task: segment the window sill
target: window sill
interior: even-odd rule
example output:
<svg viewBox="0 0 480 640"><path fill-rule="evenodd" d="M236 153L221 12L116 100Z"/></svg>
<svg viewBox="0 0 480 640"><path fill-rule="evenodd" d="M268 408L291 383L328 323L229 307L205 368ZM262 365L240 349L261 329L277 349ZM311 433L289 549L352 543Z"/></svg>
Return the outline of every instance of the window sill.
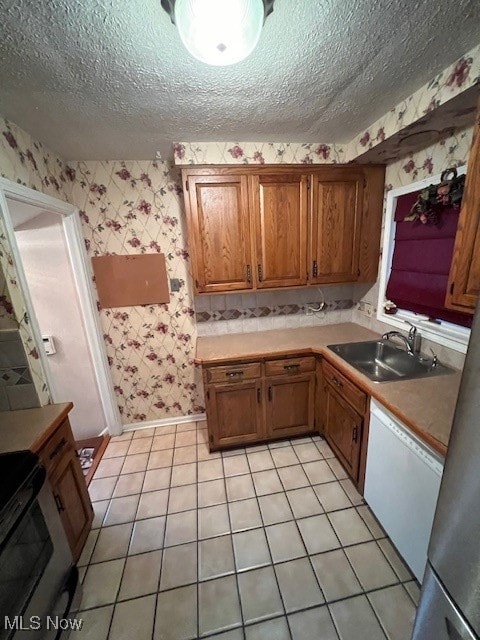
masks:
<svg viewBox="0 0 480 640"><path fill-rule="evenodd" d="M404 310L400 310L394 315L386 314L380 307L377 312L377 319L382 322L402 330L407 331L410 329L406 322L412 323L419 331L424 338L443 346L461 353L466 353L470 336L470 329L452 324L444 321L439 325L431 322L423 316Z"/></svg>

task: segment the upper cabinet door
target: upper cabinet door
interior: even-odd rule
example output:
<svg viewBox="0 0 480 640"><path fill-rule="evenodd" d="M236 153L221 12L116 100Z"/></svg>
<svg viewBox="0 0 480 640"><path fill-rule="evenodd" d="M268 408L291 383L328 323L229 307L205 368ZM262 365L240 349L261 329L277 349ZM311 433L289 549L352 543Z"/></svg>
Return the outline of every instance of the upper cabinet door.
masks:
<svg viewBox="0 0 480 640"><path fill-rule="evenodd" d="M448 308L473 313L480 294L480 100L479 102L471 147L469 153L465 189L458 224L450 273L445 306Z"/></svg>
<svg viewBox="0 0 480 640"><path fill-rule="evenodd" d="M306 255L307 241L308 177L304 175L280 174L251 175L251 190L255 240L255 275L257 288L267 288L305 285L307 281L307 270Z"/></svg>
<svg viewBox="0 0 480 640"><path fill-rule="evenodd" d="M333 171L327 168L312 175L312 206L310 260L310 283L355 282L359 277L359 261L364 175L361 169L345 167L341 169L337 168Z"/></svg>
<svg viewBox="0 0 480 640"><path fill-rule="evenodd" d="M191 235L189 245L192 257L196 291L200 293L222 291L246 290L252 288L252 272L249 216L248 209L247 177L240 175L209 175L203 176L196 175L187 177L186 183L190 205L187 209L189 231Z"/></svg>

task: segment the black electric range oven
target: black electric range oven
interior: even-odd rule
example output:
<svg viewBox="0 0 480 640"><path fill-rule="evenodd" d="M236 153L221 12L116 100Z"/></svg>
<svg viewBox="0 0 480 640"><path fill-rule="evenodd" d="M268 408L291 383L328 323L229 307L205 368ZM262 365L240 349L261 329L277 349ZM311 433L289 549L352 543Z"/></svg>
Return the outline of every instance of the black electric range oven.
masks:
<svg viewBox="0 0 480 640"><path fill-rule="evenodd" d="M78 574L45 472L36 455L28 451L0 454L0 640L55 640L68 637L81 596Z"/></svg>

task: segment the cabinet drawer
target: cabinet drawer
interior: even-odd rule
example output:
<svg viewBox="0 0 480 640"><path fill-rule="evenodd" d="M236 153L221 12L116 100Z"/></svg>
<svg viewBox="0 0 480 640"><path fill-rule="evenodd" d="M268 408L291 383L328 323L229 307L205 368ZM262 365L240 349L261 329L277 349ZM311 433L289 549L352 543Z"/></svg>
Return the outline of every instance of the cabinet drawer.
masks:
<svg viewBox="0 0 480 640"><path fill-rule="evenodd" d="M311 357L289 358L266 361L265 367L266 375L271 376L275 375L301 373L315 371L315 358L310 356Z"/></svg>
<svg viewBox="0 0 480 640"><path fill-rule="evenodd" d="M246 380L253 379L261 377L261 363L239 363L230 365L212 367L207 369L207 381L211 383L240 382Z"/></svg>
<svg viewBox="0 0 480 640"><path fill-rule="evenodd" d="M68 421L62 422L62 424L48 440L38 453L45 467L49 473L62 458L66 451L72 450L73 444L71 433Z"/></svg>
<svg viewBox="0 0 480 640"><path fill-rule="evenodd" d="M364 414L367 406L367 395L357 387L347 378L327 362L323 360L322 364L325 380L346 400L361 414Z"/></svg>

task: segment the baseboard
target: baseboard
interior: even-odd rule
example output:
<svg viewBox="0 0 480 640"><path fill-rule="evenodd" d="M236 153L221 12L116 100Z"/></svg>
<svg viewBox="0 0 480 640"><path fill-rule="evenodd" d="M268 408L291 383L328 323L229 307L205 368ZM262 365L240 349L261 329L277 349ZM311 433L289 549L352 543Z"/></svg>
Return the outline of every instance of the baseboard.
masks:
<svg viewBox="0 0 480 640"><path fill-rule="evenodd" d="M200 414L195 414L183 416L179 416L151 421L145 422L136 422L123 425L123 432L158 427L165 427L177 424L181 424L206 420L206 416L205 412Z"/></svg>

